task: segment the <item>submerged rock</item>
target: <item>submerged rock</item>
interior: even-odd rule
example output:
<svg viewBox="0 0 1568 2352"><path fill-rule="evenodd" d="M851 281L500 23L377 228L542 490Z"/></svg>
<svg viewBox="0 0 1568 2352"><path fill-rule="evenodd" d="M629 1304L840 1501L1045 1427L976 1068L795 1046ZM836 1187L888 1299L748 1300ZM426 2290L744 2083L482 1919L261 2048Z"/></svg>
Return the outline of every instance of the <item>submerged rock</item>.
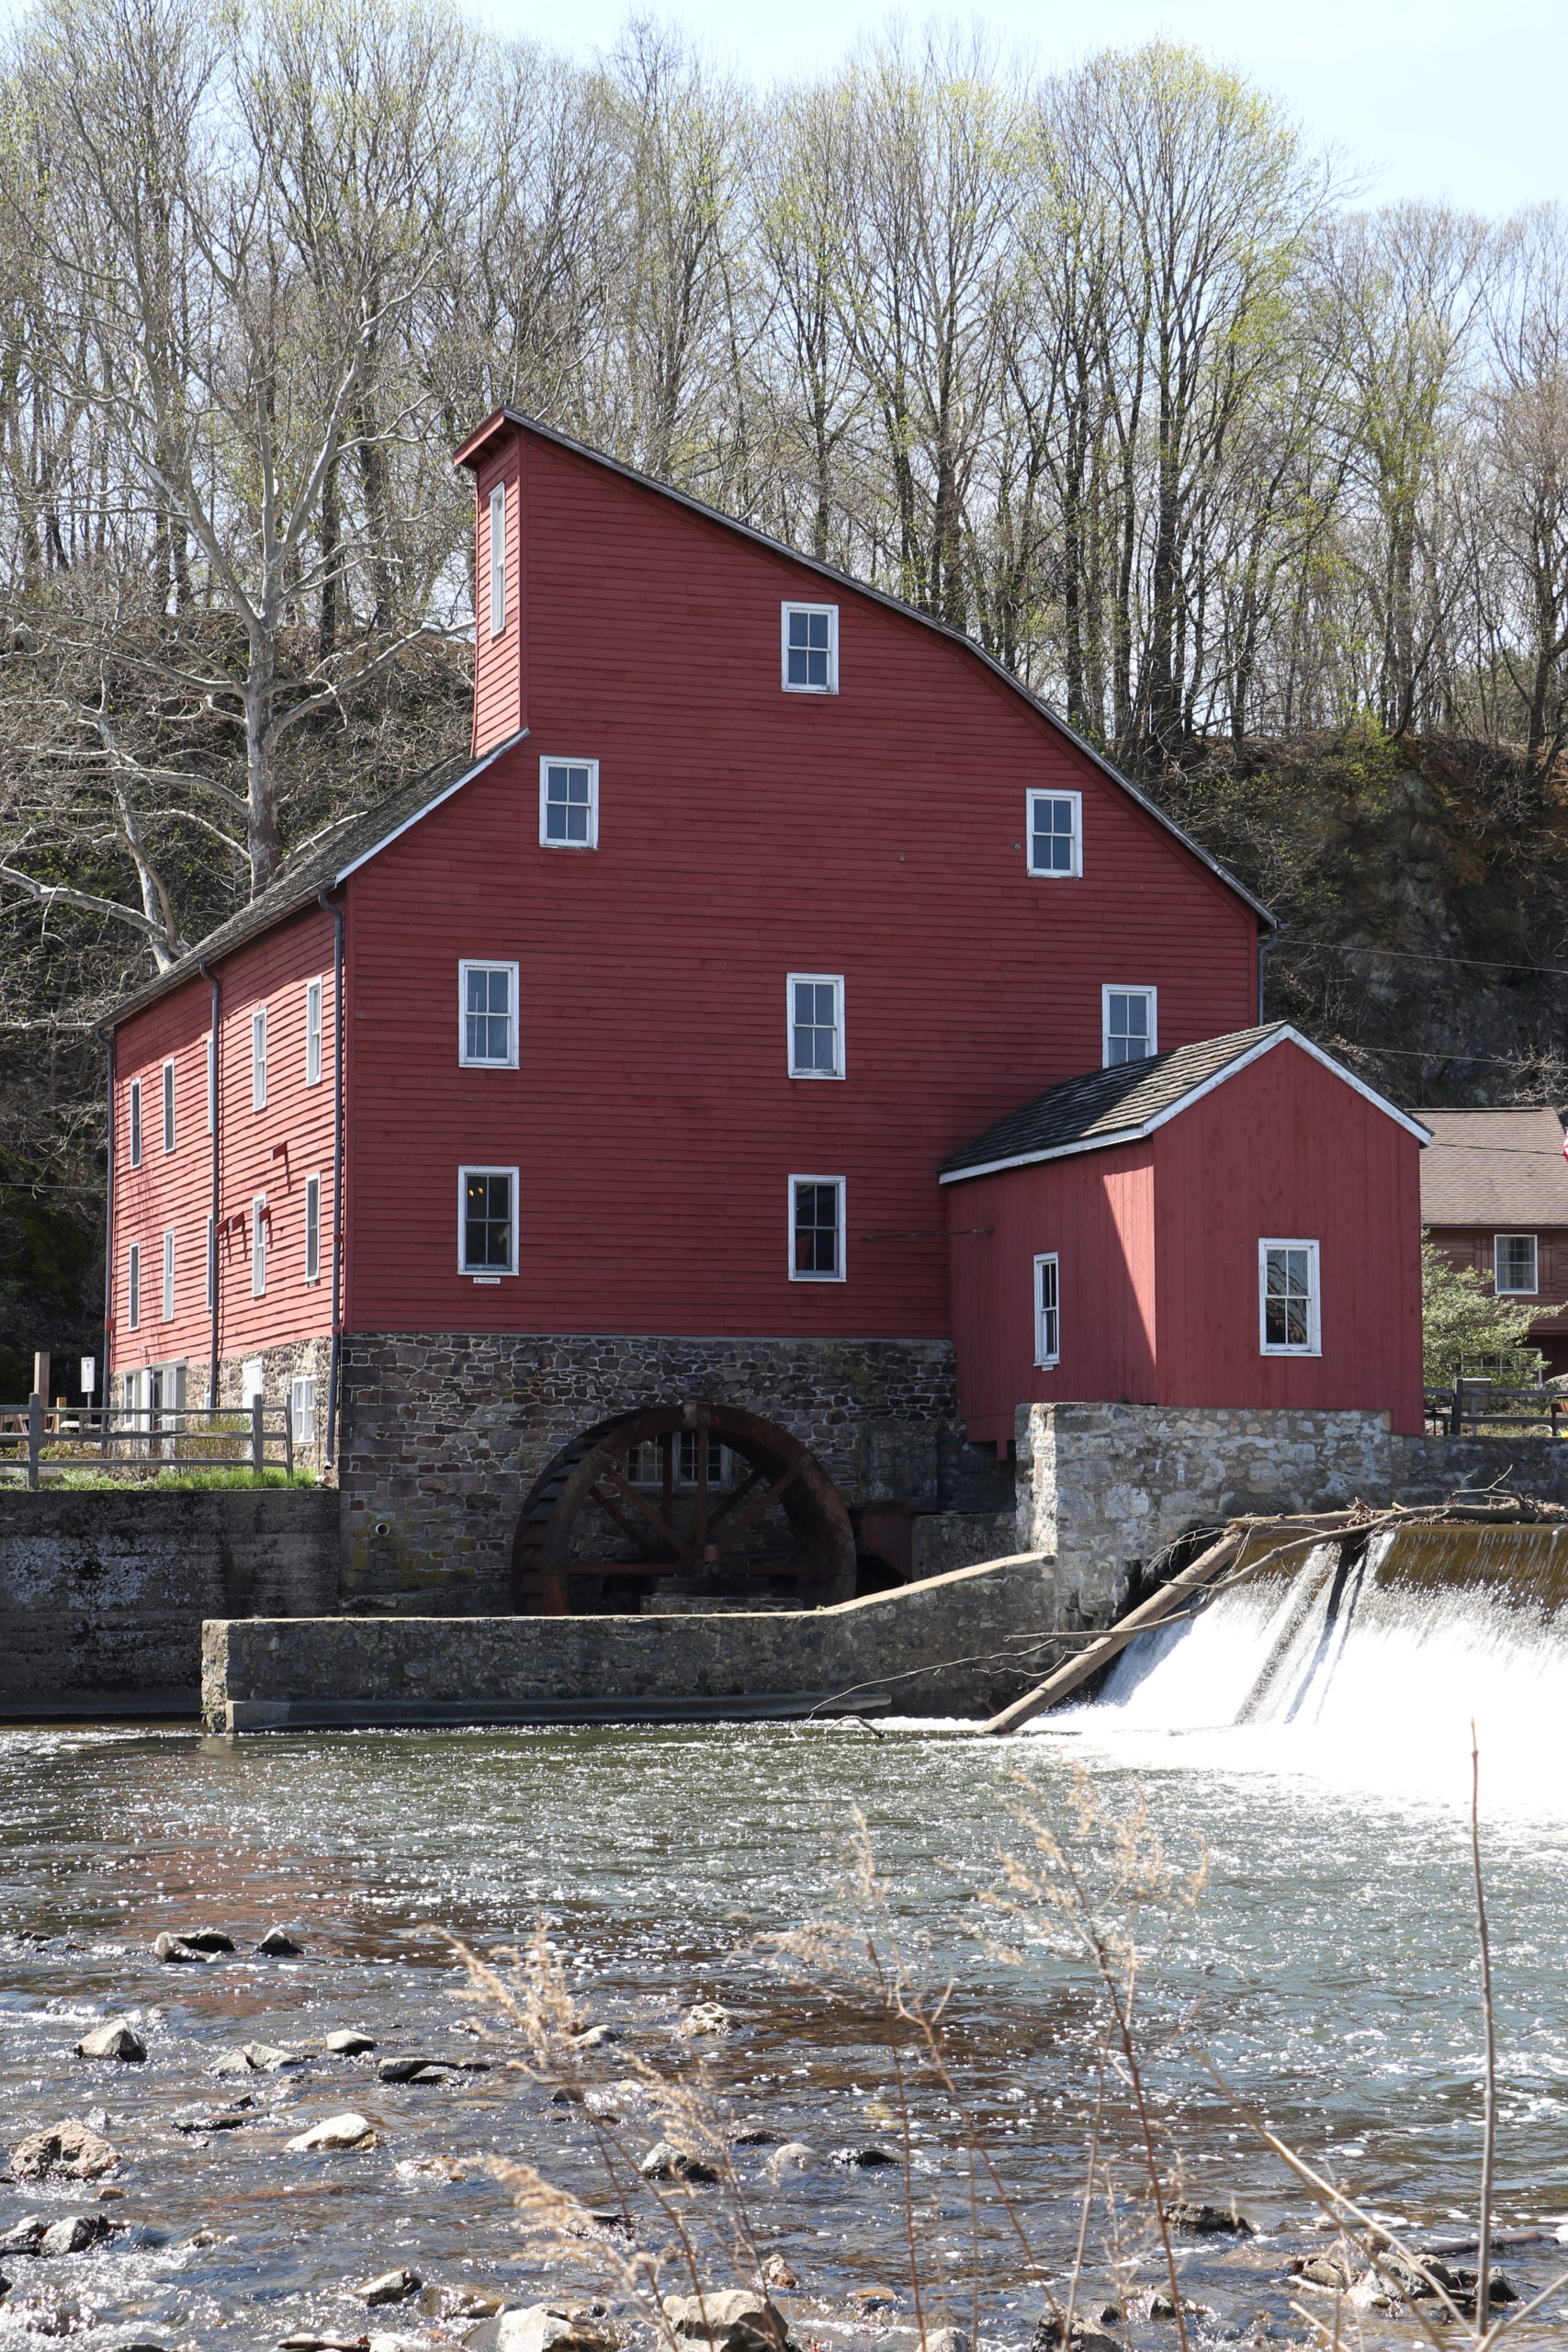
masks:
<svg viewBox="0 0 1568 2352"><path fill-rule="evenodd" d="M369 2352L370 2338L363 2335L353 2337L339 2335L324 2335L307 2331L292 2334L278 2341L278 2352Z"/></svg>
<svg viewBox="0 0 1568 2352"><path fill-rule="evenodd" d="M233 1939L222 1930L198 1928L180 1931L179 1939L186 1947L208 1954L232 1953L236 1948Z"/></svg>
<svg viewBox="0 0 1568 2352"><path fill-rule="evenodd" d="M287 2142L288 2151L297 2153L351 2149L363 2146L374 2139L373 2128L368 2120L354 2112L345 2112L326 2118Z"/></svg>
<svg viewBox="0 0 1568 2352"><path fill-rule="evenodd" d="M73 2054L86 2059L107 2059L134 2064L143 2062L147 2055L146 2046L124 2018L109 2018L87 2033L73 2048Z"/></svg>
<svg viewBox="0 0 1568 2352"><path fill-rule="evenodd" d="M699 2002L692 2006L680 2018L676 2030L684 2039L726 2035L731 2030L734 2021L732 2013L721 2004L715 2002Z"/></svg>
<svg viewBox="0 0 1568 2352"><path fill-rule="evenodd" d="M67 2120L23 2139L11 2153L11 2170L19 2178L43 2177L54 2173L72 2178L93 2178L111 2169L118 2161L117 2152L108 2142L85 2124Z"/></svg>
<svg viewBox="0 0 1568 2352"><path fill-rule="evenodd" d="M1203 2235L1228 2234L1252 2236L1257 2234L1256 2225L1233 2204L1225 2207L1193 2201L1177 2201L1167 2209L1167 2219L1171 2229L1181 2233Z"/></svg>
<svg viewBox="0 0 1568 2352"><path fill-rule="evenodd" d="M210 1956L175 1935L165 1932L158 1936L152 1948L154 1956L160 1962L203 1964Z"/></svg>
<svg viewBox="0 0 1568 2352"><path fill-rule="evenodd" d="M719 2178L718 2174L711 2165L683 2151L669 2141L659 2141L641 2159L638 2168L643 2178L654 2180L675 2180L694 2183L714 2183Z"/></svg>
<svg viewBox="0 0 1568 2352"><path fill-rule="evenodd" d="M256 1946L257 1952L265 1956L275 1957L303 1956L305 1947L295 1941L284 1929L274 1928L265 1933Z"/></svg>
<svg viewBox="0 0 1568 2352"><path fill-rule="evenodd" d="M752 2288L713 2290L702 2295L667 2297L661 2306L665 2321L677 2336L705 2341L716 2352L782 2352L787 2342L787 2328L783 2315L766 2295Z"/></svg>
<svg viewBox="0 0 1568 2352"><path fill-rule="evenodd" d="M803 2173L815 2170L821 2161L818 2152L806 2143L787 2142L777 2148L767 2161L766 2170L775 2180L793 2173Z"/></svg>
<svg viewBox="0 0 1568 2352"><path fill-rule="evenodd" d="M923 2352L972 2352L971 2339L966 2330L955 2324L949 2324L927 2330L922 2338Z"/></svg>
<svg viewBox="0 0 1568 2352"><path fill-rule="evenodd" d="M829 2161L842 2167L857 2169L875 2169L896 2166L902 2161L899 2157L877 2146L868 2146L862 2148L844 2147L830 2152Z"/></svg>
<svg viewBox="0 0 1568 2352"><path fill-rule="evenodd" d="M1338 2247L1311 2254L1292 2264L1291 2274L1305 2283L1347 2291L1354 2285L1363 2267L1348 2247Z"/></svg>
<svg viewBox="0 0 1568 2352"><path fill-rule="evenodd" d="M403 2084L417 2082L439 2082L446 2079L449 2067L445 2062L423 2056L405 2056L380 2060L377 2069L378 2077L382 2083Z"/></svg>
<svg viewBox="0 0 1568 2352"><path fill-rule="evenodd" d="M84 2251L109 2234L110 2223L101 2215L76 2214L63 2217L51 2223L39 2241L35 2253L41 2257L63 2256Z"/></svg>
<svg viewBox="0 0 1568 2352"><path fill-rule="evenodd" d="M50 2219L46 2214L22 2214L0 2237L0 2256L33 2255L50 2224Z"/></svg>
<svg viewBox="0 0 1568 2352"><path fill-rule="evenodd" d="M364 2054L375 2050L378 2045L374 2038L356 2030L336 2030L326 2037L322 2045L325 2052L333 2055L350 2057Z"/></svg>
<svg viewBox="0 0 1568 2352"><path fill-rule="evenodd" d="M369 2306L392 2304L405 2301L418 2293L423 2283L422 2274L405 2267L381 2274L356 2290L360 2300Z"/></svg>

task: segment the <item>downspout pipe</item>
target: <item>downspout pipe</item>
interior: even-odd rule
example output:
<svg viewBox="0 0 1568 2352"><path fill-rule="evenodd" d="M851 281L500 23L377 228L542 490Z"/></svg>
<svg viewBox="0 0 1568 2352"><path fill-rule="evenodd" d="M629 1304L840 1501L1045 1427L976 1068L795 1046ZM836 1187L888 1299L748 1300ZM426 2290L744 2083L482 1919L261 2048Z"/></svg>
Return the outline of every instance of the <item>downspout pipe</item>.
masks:
<svg viewBox="0 0 1568 2352"><path fill-rule="evenodd" d="M209 1105L211 1126L210 1170L210 1207L208 1273L210 1295L210 1326L209 1408L215 1411L219 1403L220 1262L219 1243L220 1187L221 1087L220 1077L220 983L218 976L198 960L197 970L209 982L211 1051Z"/></svg>
<svg viewBox="0 0 1568 2352"><path fill-rule="evenodd" d="M344 994L344 905L322 889L317 893L319 902L333 922L334 1027L333 1170L331 1333L328 1404L323 1465L331 1468L336 1463L339 1404L342 1305L343 1235L342 1193L344 1167L344 1051L345 1030Z"/></svg>

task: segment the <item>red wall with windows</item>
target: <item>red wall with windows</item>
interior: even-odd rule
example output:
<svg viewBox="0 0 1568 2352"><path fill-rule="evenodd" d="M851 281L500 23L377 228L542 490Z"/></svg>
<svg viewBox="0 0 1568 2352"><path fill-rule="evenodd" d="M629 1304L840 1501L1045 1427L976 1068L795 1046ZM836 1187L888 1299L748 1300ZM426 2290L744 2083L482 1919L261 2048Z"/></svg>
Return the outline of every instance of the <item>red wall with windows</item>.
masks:
<svg viewBox="0 0 1568 2352"><path fill-rule="evenodd" d="M1419 1259L1419 1143L1387 1114L1288 1039L1136 1144L1059 1159L947 1186L961 1408L972 1439L1010 1438L1020 1401L1126 1401L1168 1406L1387 1409L1396 1430L1418 1434L1423 1427ZM1322 1353L1313 1356L1264 1355L1259 1334L1258 1242L1266 1238L1319 1242ZM1033 1256L1055 1250L1060 1260L1061 1359L1054 1371L1034 1364Z"/></svg>
<svg viewBox="0 0 1568 2352"><path fill-rule="evenodd" d="M220 1353L238 1356L330 1330L333 1035L333 923L323 910L298 916L220 961L220 1236L218 1252ZM205 1365L210 1351L211 1321L206 1296L206 1230L211 1202L212 1137L208 1129L206 1057L211 1000L208 981L198 976L119 1024L116 1036L112 1370L181 1360ZM322 983L321 1080L305 1083L305 987L313 978ZM305 1281L305 1180L321 1178L321 1276L313 1286ZM267 1102L261 1112L252 1108L252 1014L264 1004L267 1012ZM264 1193L270 1211L265 1295L252 1293L252 1204ZM161 1117L161 1069L169 1057L175 1064L175 1149L164 1152ZM162 1315L162 1236L169 1227L175 1232L175 1313L167 1322ZM129 1166L130 1089L139 1078L143 1088L143 1150L140 1170ZM129 1328L128 1251L134 1241L142 1247L140 1329Z"/></svg>
<svg viewBox="0 0 1568 2352"><path fill-rule="evenodd" d="M1428 1236L1456 1270L1473 1269L1483 1276L1489 1291L1494 1286L1495 1241L1500 1231L1534 1230L1537 1243L1537 1290L1532 1297L1516 1295L1514 1303L1536 1306L1538 1318L1530 1327L1527 1344L1540 1350L1545 1359L1548 1377L1568 1373L1568 1315L1562 1310L1568 1302L1568 1230L1559 1227L1469 1227L1432 1226Z"/></svg>

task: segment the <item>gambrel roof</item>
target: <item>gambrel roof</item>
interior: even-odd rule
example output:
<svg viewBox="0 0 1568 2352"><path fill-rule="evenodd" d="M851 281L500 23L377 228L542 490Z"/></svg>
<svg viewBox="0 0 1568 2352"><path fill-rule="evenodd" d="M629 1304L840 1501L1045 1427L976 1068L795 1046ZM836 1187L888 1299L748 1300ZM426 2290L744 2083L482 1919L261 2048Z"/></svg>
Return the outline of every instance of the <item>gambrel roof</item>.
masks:
<svg viewBox="0 0 1568 2352"><path fill-rule="evenodd" d="M1279 1022L1202 1041L1163 1053L1097 1070L1066 1080L991 1127L944 1162L940 1181L948 1183L1061 1157L1140 1140L1282 1043L1293 1043L1420 1141L1427 1142L1427 1129L1387 1101L1288 1023Z"/></svg>

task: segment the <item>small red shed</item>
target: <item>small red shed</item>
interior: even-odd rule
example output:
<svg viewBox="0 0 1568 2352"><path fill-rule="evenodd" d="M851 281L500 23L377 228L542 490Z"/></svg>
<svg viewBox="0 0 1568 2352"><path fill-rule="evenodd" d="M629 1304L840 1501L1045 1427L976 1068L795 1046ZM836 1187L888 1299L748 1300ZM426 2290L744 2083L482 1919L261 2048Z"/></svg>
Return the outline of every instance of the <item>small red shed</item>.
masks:
<svg viewBox="0 0 1568 2352"><path fill-rule="evenodd" d="M958 1404L971 1440L1007 1442L1021 1401L1120 1401L1164 1406L1388 1410L1395 1431L1423 1430L1419 1157L1427 1131L1287 1023L1270 1023L1098 1070L1053 1088L946 1160Z"/></svg>

